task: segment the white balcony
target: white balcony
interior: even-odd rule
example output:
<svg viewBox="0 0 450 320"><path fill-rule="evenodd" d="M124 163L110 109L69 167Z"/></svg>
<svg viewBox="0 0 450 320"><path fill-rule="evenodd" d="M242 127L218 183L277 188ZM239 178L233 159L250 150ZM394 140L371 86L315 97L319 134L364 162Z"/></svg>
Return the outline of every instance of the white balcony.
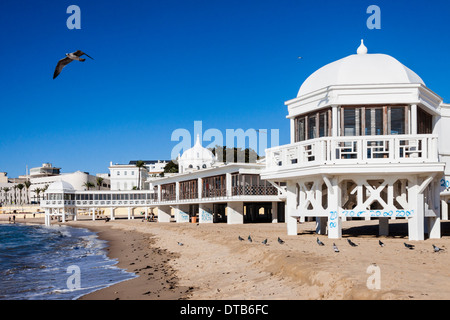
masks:
<svg viewBox="0 0 450 320"><path fill-rule="evenodd" d="M352 172L360 170L368 170L371 166L379 171L380 167L389 171L399 165L412 166L417 168L417 164L438 164L438 135L425 134L423 135L402 135L368 136L334 137L325 137L272 148L266 150L266 169L262 176L266 179L271 179L285 172L295 172L306 175L311 174L311 169L320 167L322 173L338 171L345 167L347 171Z"/></svg>

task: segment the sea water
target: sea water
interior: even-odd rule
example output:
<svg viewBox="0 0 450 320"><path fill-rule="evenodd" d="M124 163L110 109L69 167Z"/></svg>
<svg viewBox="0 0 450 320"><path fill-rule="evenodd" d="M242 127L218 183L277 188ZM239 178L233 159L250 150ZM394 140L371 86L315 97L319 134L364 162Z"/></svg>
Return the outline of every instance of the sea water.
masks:
<svg viewBox="0 0 450 320"><path fill-rule="evenodd" d="M85 229L66 226L52 226L16 224L0 224L0 300L72 300L91 292L104 288L116 283L136 277L137 276L115 266L118 261L107 257L106 248L107 242L99 239L95 233Z"/></svg>

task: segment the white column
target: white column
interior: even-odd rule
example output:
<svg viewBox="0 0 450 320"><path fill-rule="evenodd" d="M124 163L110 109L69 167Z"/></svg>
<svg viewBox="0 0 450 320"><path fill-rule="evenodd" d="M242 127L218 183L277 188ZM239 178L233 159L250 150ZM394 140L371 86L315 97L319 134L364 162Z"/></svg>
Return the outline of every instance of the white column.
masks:
<svg viewBox="0 0 450 320"><path fill-rule="evenodd" d="M128 220L132 219L131 218L131 207L128 207Z"/></svg>
<svg viewBox="0 0 450 320"><path fill-rule="evenodd" d="M296 185L294 181L287 181L287 185L286 192L287 196L286 201L286 209L287 213L286 217L287 229L287 234L290 235L296 235L298 234L298 230L296 210Z"/></svg>
<svg viewBox="0 0 450 320"><path fill-rule="evenodd" d="M411 117L410 121L411 131L410 130L411 135L417 135L417 106L416 104L412 104L411 107L411 112L410 110Z"/></svg>
<svg viewBox="0 0 450 320"><path fill-rule="evenodd" d="M277 223L278 221L278 202L272 202L272 223Z"/></svg>
<svg viewBox="0 0 450 320"><path fill-rule="evenodd" d="M171 218L171 207L169 206L159 206L157 210L158 216L158 222L170 222Z"/></svg>
<svg viewBox="0 0 450 320"><path fill-rule="evenodd" d="M232 180L231 173L226 173L226 195L227 197L231 197L232 195Z"/></svg>
<svg viewBox="0 0 450 320"><path fill-rule="evenodd" d="M66 217L65 208L62 208L62 222L65 223L66 221Z"/></svg>
<svg viewBox="0 0 450 320"><path fill-rule="evenodd" d="M338 115L338 106L336 105L332 105L332 137L337 137L338 135L339 120Z"/></svg>
<svg viewBox="0 0 450 320"><path fill-rule="evenodd" d="M441 216L442 220L448 220L448 203L446 199L445 200L441 200Z"/></svg>
<svg viewBox="0 0 450 320"><path fill-rule="evenodd" d="M339 202L340 196L340 192L337 178L330 179L331 184L328 188L328 226L327 224L328 230L328 238L335 239L340 239L342 236L342 220L339 214L339 208L340 204Z"/></svg>
<svg viewBox="0 0 450 320"><path fill-rule="evenodd" d="M115 209L116 208L112 207L110 209L110 219L111 221L115 220L115 216L114 211L115 213Z"/></svg>
<svg viewBox="0 0 450 320"><path fill-rule="evenodd" d="M415 181L416 181L415 185L408 188L408 197L409 201L412 205L411 209L415 211L412 216L408 218L408 232L409 240L424 240L424 197L423 193L419 193L419 187L418 182L416 177Z"/></svg>
<svg viewBox="0 0 450 320"><path fill-rule="evenodd" d="M199 204L199 223L213 223L214 219L213 218L213 204L211 203L207 203L209 204Z"/></svg>
<svg viewBox="0 0 450 320"><path fill-rule="evenodd" d="M147 220L148 218L148 207L145 207L145 212L144 219Z"/></svg>
<svg viewBox="0 0 450 320"><path fill-rule="evenodd" d="M45 210L45 224L46 226L50 226L50 211L47 207Z"/></svg>
<svg viewBox="0 0 450 320"><path fill-rule="evenodd" d="M230 202L228 203L227 204L227 223L230 224L243 224L244 221L243 216L243 210L244 210L243 206L243 202Z"/></svg>
<svg viewBox="0 0 450 320"><path fill-rule="evenodd" d="M177 223L189 223L189 214L187 210L188 210L189 206L177 205L179 206L174 206L175 218Z"/></svg>
<svg viewBox="0 0 450 320"><path fill-rule="evenodd" d="M202 197L202 188L203 190L202 183L202 178L198 178L198 199L200 200Z"/></svg>
<svg viewBox="0 0 450 320"><path fill-rule="evenodd" d="M176 201L179 201L180 197L179 192L180 194L180 184L177 180L175 183L176 191L175 189L176 193Z"/></svg>
<svg viewBox="0 0 450 320"><path fill-rule="evenodd" d="M78 209L76 208L72 208L73 213L73 217L74 221L77 221L77 217Z"/></svg>
<svg viewBox="0 0 450 320"><path fill-rule="evenodd" d="M92 214L92 220L95 221L96 220L95 213L95 208L91 208L90 210Z"/></svg>

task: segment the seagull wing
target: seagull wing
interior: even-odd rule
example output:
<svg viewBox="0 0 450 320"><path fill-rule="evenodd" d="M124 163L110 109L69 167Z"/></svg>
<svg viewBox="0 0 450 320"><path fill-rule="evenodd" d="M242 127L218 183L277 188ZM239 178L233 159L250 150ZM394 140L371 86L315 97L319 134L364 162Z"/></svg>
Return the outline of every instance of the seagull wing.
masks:
<svg viewBox="0 0 450 320"><path fill-rule="evenodd" d="M94 59L87 54L81 51L82 50L78 50L72 54L76 55L74 56L82 57L80 56L85 55L91 59L94 60Z"/></svg>
<svg viewBox="0 0 450 320"><path fill-rule="evenodd" d="M63 68L71 62L73 61L73 60L67 57L60 60L59 61L56 67L54 72L53 79L55 79L61 72Z"/></svg>

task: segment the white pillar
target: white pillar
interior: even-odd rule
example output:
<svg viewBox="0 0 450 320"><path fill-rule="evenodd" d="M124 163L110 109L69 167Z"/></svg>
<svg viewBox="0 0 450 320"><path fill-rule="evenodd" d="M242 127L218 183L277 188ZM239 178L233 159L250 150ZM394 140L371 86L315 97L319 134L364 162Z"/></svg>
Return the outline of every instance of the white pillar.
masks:
<svg viewBox="0 0 450 320"><path fill-rule="evenodd" d="M114 211L115 213L115 209L116 208L112 207L110 209L110 219L111 221L115 220L115 216Z"/></svg>
<svg viewBox="0 0 450 320"><path fill-rule="evenodd" d="M423 193L419 193L419 186L417 183L417 178L415 185L410 187L408 190L408 198L412 206L411 210L415 210L411 217L408 218L408 232L409 240L424 240L424 197Z"/></svg>
<svg viewBox="0 0 450 320"><path fill-rule="evenodd" d="M158 216L158 222L170 222L171 220L171 207L169 206L159 206L157 210Z"/></svg>
<svg viewBox="0 0 450 320"><path fill-rule="evenodd" d="M379 218L379 235L382 236L388 236L389 234L389 218L387 218L381 217L383 218Z"/></svg>
<svg viewBox="0 0 450 320"><path fill-rule="evenodd" d="M65 208L62 208L62 222L65 223L66 221L66 217Z"/></svg>
<svg viewBox="0 0 450 320"><path fill-rule="evenodd" d="M206 203L204 204L199 204L199 223L213 223L214 219L213 218L213 207L214 207L212 203Z"/></svg>
<svg viewBox="0 0 450 320"><path fill-rule="evenodd" d="M78 209L76 208L72 208L73 216L74 221L77 221L77 217Z"/></svg>
<svg viewBox="0 0 450 320"><path fill-rule="evenodd" d="M330 179L330 184L328 187L328 226L327 224L328 230L328 238L335 239L340 239L342 236L342 220L339 214L339 210L340 202L339 204L340 195L340 191L337 178L333 178L335 179Z"/></svg>
<svg viewBox="0 0 450 320"><path fill-rule="evenodd" d="M145 212L144 219L147 220L148 218L148 207L145 207Z"/></svg>
<svg viewBox="0 0 450 320"><path fill-rule="evenodd" d="M332 105L332 137L337 137L339 133L338 132L339 123L338 114L338 106L336 105Z"/></svg>
<svg viewBox="0 0 450 320"><path fill-rule="evenodd" d="M93 208L89 210L92 212L92 220L95 221L96 220L95 213L95 208Z"/></svg>
<svg viewBox="0 0 450 320"><path fill-rule="evenodd" d="M298 233L297 217L296 208L296 185L294 181L287 181L287 185L286 192L287 196L286 201L286 209L287 213L286 217L287 229L287 234L290 235L297 235Z"/></svg>
<svg viewBox="0 0 450 320"><path fill-rule="evenodd" d="M446 199L445 200L441 200L441 216L442 220L448 220L448 203Z"/></svg>
<svg viewBox="0 0 450 320"><path fill-rule="evenodd" d="M131 207L128 207L128 220L132 219L131 218Z"/></svg>
<svg viewBox="0 0 450 320"><path fill-rule="evenodd" d="M277 223L278 221L278 202L272 202L272 223Z"/></svg>
<svg viewBox="0 0 450 320"><path fill-rule="evenodd" d="M189 223L189 214L188 212L189 206L183 205L177 205L179 206L174 206L175 218L177 223Z"/></svg>
<svg viewBox="0 0 450 320"><path fill-rule="evenodd" d="M417 135L417 104L412 104L411 107L411 112L410 110L411 118L410 124L411 128L411 135Z"/></svg>
<svg viewBox="0 0 450 320"><path fill-rule="evenodd" d="M226 195L227 197L231 197L232 195L232 178L231 173L226 173Z"/></svg>
<svg viewBox="0 0 450 320"><path fill-rule="evenodd" d="M243 202L230 202L228 203L227 204L227 223L230 224L243 224L244 221L243 216L243 210L244 210L243 206Z"/></svg>

